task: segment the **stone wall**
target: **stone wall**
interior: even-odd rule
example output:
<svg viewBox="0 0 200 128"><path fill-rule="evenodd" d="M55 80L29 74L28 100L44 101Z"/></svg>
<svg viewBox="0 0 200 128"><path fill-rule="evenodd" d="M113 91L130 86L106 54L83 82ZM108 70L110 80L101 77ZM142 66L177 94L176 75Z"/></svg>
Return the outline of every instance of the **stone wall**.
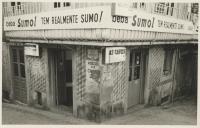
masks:
<svg viewBox="0 0 200 128"><path fill-rule="evenodd" d="M2 94L3 98L10 99L12 94L10 93L12 93L11 90L11 83L12 85L11 80L12 82L11 74L10 59L10 55L9 51L10 53L9 46L5 43L7 42L2 42Z"/></svg>
<svg viewBox="0 0 200 128"><path fill-rule="evenodd" d="M42 49L40 52L40 56L27 56L27 54L25 58L26 68L26 74L27 78L26 78L28 86L29 104L37 105L38 104L37 97L38 96L37 93L40 93L42 97L42 107L47 107L47 90L46 90L48 82L47 78L49 77L47 71L48 73L48 67L47 69L48 60L47 62L48 57L47 50L46 48L42 48Z"/></svg>

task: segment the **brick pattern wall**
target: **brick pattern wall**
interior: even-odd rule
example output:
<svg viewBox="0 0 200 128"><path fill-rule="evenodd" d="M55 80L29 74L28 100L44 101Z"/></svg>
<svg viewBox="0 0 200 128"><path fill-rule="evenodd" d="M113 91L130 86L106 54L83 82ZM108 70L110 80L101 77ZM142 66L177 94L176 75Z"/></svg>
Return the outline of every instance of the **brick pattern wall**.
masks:
<svg viewBox="0 0 200 128"><path fill-rule="evenodd" d="M111 74L113 78L113 90L111 96L112 103L116 103L124 100L126 92L126 86L128 83L127 84L127 79L125 67L125 62L119 62L121 63L117 63L114 65L113 66L111 72L112 70Z"/></svg>
<svg viewBox="0 0 200 128"><path fill-rule="evenodd" d="M150 90L149 99L148 103L151 104L155 105L159 104L161 99L160 100L161 92L160 83L162 75L162 68L164 61L164 55L163 51L164 52L162 48L158 46L156 46L149 49L149 66L150 70L149 75L149 88Z"/></svg>
<svg viewBox="0 0 200 128"><path fill-rule="evenodd" d="M14 85L13 84L14 94L14 99L23 103L27 103L27 89L25 79L21 79L15 78L17 79L13 79Z"/></svg>
<svg viewBox="0 0 200 128"><path fill-rule="evenodd" d="M84 100L85 93L85 89L86 73L86 68L85 64L86 54L86 47L84 46L79 46L78 48L77 46L77 51L76 64L77 78L76 83L77 81L76 87L76 89L77 99L75 100L82 101Z"/></svg>
<svg viewBox="0 0 200 128"><path fill-rule="evenodd" d="M37 92L41 93L42 102L41 104L44 109L45 109L48 107L47 104L47 88L49 85L48 81L48 77L49 77L47 72L48 72L47 66L48 62L47 48L41 48L40 55L41 56L26 56L25 60L26 62L26 72L28 88L29 96L29 104L36 105L38 104L38 97Z"/></svg>
<svg viewBox="0 0 200 128"><path fill-rule="evenodd" d="M149 62L150 66L150 87L153 88L157 86L159 86L160 82L160 78L162 74L161 75L162 71L161 73L163 62L164 64L164 54L162 48L158 47L153 47L155 48L151 48L149 52L150 56Z"/></svg>
<svg viewBox="0 0 200 128"><path fill-rule="evenodd" d="M30 90L36 90L42 92L46 92L46 78L47 76L45 74L45 59L44 52L41 52L41 57L27 56L26 57L26 64L29 65L29 69L27 69L28 73L28 77L30 77L29 86L30 84Z"/></svg>

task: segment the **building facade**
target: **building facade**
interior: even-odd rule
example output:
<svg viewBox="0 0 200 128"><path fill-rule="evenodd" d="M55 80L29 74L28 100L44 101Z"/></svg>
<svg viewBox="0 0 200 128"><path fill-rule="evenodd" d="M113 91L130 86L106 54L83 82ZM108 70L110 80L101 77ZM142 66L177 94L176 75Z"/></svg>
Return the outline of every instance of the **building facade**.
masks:
<svg viewBox="0 0 200 128"><path fill-rule="evenodd" d="M100 122L113 116L120 115L127 113L127 110L139 104L150 105L160 105L167 102L173 102L177 97L190 94L197 94L197 58L198 48L197 44L198 36L198 3L82 3L60 2L39 2L35 3L27 2L5 2L3 5L3 62L3 97L12 101L52 110L67 107L76 117L83 118Z"/></svg>

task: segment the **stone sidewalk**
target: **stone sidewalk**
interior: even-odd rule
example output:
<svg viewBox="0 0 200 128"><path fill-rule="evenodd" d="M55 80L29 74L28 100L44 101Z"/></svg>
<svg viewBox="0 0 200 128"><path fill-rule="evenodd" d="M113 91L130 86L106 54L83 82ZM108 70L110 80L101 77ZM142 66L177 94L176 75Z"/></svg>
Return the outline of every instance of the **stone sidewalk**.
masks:
<svg viewBox="0 0 200 128"><path fill-rule="evenodd" d="M96 124L96 123L81 119L73 117L72 113L69 112L61 113L52 112L52 111L43 110L36 108L29 107L25 105L21 105L8 103L2 103L2 124L41 124L50 125L54 124L72 125L83 124L83 125L87 124L88 125L92 124Z"/></svg>
<svg viewBox="0 0 200 128"><path fill-rule="evenodd" d="M188 97L190 98L185 98L177 101L173 104L169 104L164 106L144 107L140 104L139 107L133 107L135 108L129 110L128 113L119 117L114 117L111 119L103 122L100 124L107 125L161 125L196 125L197 123L197 106L196 99L194 98ZM38 109L26 106L19 105L7 103L3 103L2 106L2 123L5 124L44 124L49 125L53 124L70 125L98 125L98 123L92 122L85 120L73 117L72 113L68 112L62 113L55 113L55 112Z"/></svg>

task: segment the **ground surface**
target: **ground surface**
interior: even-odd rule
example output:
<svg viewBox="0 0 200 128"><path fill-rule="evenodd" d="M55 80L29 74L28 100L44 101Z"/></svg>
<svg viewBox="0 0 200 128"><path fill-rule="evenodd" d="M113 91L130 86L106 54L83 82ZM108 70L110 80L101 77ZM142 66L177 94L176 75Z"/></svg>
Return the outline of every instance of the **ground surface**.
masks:
<svg viewBox="0 0 200 128"><path fill-rule="evenodd" d="M123 124L150 125L168 125L172 124L181 125L196 125L197 121L197 104L195 99L193 98L188 98L186 99L182 99L178 101L176 101L173 105L171 104L163 107L145 107L145 108L140 106L133 109L129 110L128 114L124 115L120 117L116 117L109 120L103 122L102 124ZM74 118L71 113L65 113L60 114L42 110L13 104L3 103L2 114L2 123L5 124L59 124L97 124L92 122L85 120Z"/></svg>

